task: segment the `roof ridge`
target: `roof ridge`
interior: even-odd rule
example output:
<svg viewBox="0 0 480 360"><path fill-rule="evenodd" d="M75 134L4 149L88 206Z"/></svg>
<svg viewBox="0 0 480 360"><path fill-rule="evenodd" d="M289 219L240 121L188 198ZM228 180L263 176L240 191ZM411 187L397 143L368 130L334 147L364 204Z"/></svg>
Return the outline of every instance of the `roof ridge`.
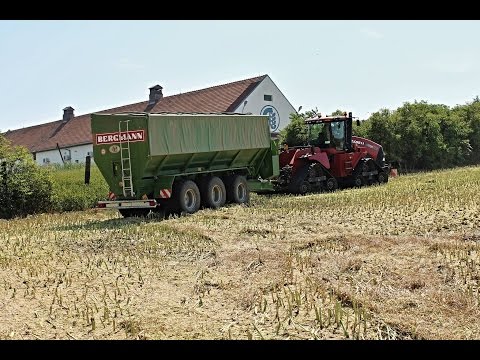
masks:
<svg viewBox="0 0 480 360"><path fill-rule="evenodd" d="M144 101L142 101L134 103L118 106L108 109L96 111L80 115L77 117L84 116L102 112L109 111L126 107L137 105L144 103L148 103L148 100ZM78 116L74 116L76 117Z"/></svg>
<svg viewBox="0 0 480 360"><path fill-rule="evenodd" d="M269 76L266 74L264 75L258 76L241 80L233 81L232 81L228 83L216 85L196 90L194 90L182 93L170 95L163 98L167 98L182 95L191 94L197 92L208 90L215 88L218 88L224 86L231 85L239 83L253 80L257 79L259 80L263 77L262 81L266 76Z"/></svg>
<svg viewBox="0 0 480 360"><path fill-rule="evenodd" d="M266 74L258 76L241 80L233 81L228 83L216 85L205 88L190 91L182 93L165 96L163 99L169 98L182 95L190 94L198 92L212 89L235 84L243 82L251 81L257 79L263 79L269 75ZM99 113L106 112L121 108L137 105L144 103L147 105L148 101L141 101L133 103L114 107L107 109L95 111L79 115L76 115L71 119L74 120L80 117L90 115L95 113ZM9 130L12 132L16 131L30 128L38 126L44 126L48 124L52 124L58 121L64 121L61 119L57 120L45 123L17 129Z"/></svg>
<svg viewBox="0 0 480 360"><path fill-rule="evenodd" d="M137 105L144 103L146 103L149 101L140 101L142 102L138 102L130 104L113 107L108 109L95 111L78 115L75 115L70 121L77 119L81 117L90 115L95 113L99 113L107 111L110 111L130 106ZM50 122L45 123L17 129L11 130L9 131L13 131L26 129L32 127L39 126L43 126L57 122L60 122L64 120L60 119L59 120L55 120Z"/></svg>
<svg viewBox="0 0 480 360"><path fill-rule="evenodd" d="M190 94L194 93L224 86L236 84L242 82L250 81L256 79L260 80L262 77L262 80L269 75L266 74L258 76L241 80L233 81L228 83L216 85L205 88L203 88L182 93L165 96L162 100L164 99L182 95ZM76 116L73 118L77 118L83 116L90 115L96 113L111 111L117 109L130 106L138 105L144 103L148 103L148 100L142 101L134 103L118 106L108 109L96 111Z"/></svg>
<svg viewBox="0 0 480 360"><path fill-rule="evenodd" d="M60 120L56 120L49 122L40 124L32 125L11 130L9 128L8 130L4 132L0 132L0 134L2 134L11 133L16 131L23 130L31 129L37 127L42 127L42 126L54 124L54 123L62 121L61 118Z"/></svg>

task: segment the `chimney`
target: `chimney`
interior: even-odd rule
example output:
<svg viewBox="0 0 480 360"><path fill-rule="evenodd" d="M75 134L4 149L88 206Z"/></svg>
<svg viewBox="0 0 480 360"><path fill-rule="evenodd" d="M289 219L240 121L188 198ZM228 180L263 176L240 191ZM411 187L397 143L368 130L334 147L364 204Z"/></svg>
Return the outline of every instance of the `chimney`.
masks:
<svg viewBox="0 0 480 360"><path fill-rule="evenodd" d="M74 117L74 109L70 106L67 107L62 110L64 111L63 116L63 120L64 122L68 122L70 120Z"/></svg>
<svg viewBox="0 0 480 360"><path fill-rule="evenodd" d="M163 98L162 87L158 84L154 86L149 88L150 91L149 96L149 104L154 104L158 102L159 100Z"/></svg>

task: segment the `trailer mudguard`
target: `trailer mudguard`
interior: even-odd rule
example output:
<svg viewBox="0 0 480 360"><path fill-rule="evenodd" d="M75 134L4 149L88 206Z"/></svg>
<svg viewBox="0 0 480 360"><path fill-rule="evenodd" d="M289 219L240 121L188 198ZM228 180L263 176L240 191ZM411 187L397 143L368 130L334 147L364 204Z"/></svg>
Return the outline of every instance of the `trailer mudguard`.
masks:
<svg viewBox="0 0 480 360"><path fill-rule="evenodd" d="M175 176L158 176L154 183L154 198L170 198L172 193L173 182L175 178Z"/></svg>

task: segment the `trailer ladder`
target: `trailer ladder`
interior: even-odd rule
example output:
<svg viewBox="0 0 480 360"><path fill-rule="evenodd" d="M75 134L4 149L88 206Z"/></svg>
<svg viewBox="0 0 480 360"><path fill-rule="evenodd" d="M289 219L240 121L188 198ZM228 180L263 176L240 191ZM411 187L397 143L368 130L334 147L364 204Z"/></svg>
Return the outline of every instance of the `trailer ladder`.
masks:
<svg viewBox="0 0 480 360"><path fill-rule="evenodd" d="M119 122L119 141L121 160L122 179L123 189L123 195L126 197L134 197L135 195L133 187L132 174L131 167L130 144L128 133L129 130L128 125L129 120L123 120ZM122 133L125 134L125 139L122 140ZM122 129L122 125L124 125L124 129Z"/></svg>

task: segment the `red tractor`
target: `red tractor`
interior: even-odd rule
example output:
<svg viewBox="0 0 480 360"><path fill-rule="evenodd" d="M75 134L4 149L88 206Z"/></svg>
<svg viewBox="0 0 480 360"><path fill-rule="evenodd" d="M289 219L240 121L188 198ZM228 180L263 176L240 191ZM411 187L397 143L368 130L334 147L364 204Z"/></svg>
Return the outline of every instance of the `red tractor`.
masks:
<svg viewBox="0 0 480 360"><path fill-rule="evenodd" d="M368 139L352 136L352 112L347 115L322 117L320 115L304 120L308 127L308 144L303 146L285 147L279 155L280 174L275 185L277 190L302 194L313 191L333 191L340 187L361 186L376 183L386 183L388 179L389 167L385 162L382 146ZM357 119L357 124L361 123Z"/></svg>

